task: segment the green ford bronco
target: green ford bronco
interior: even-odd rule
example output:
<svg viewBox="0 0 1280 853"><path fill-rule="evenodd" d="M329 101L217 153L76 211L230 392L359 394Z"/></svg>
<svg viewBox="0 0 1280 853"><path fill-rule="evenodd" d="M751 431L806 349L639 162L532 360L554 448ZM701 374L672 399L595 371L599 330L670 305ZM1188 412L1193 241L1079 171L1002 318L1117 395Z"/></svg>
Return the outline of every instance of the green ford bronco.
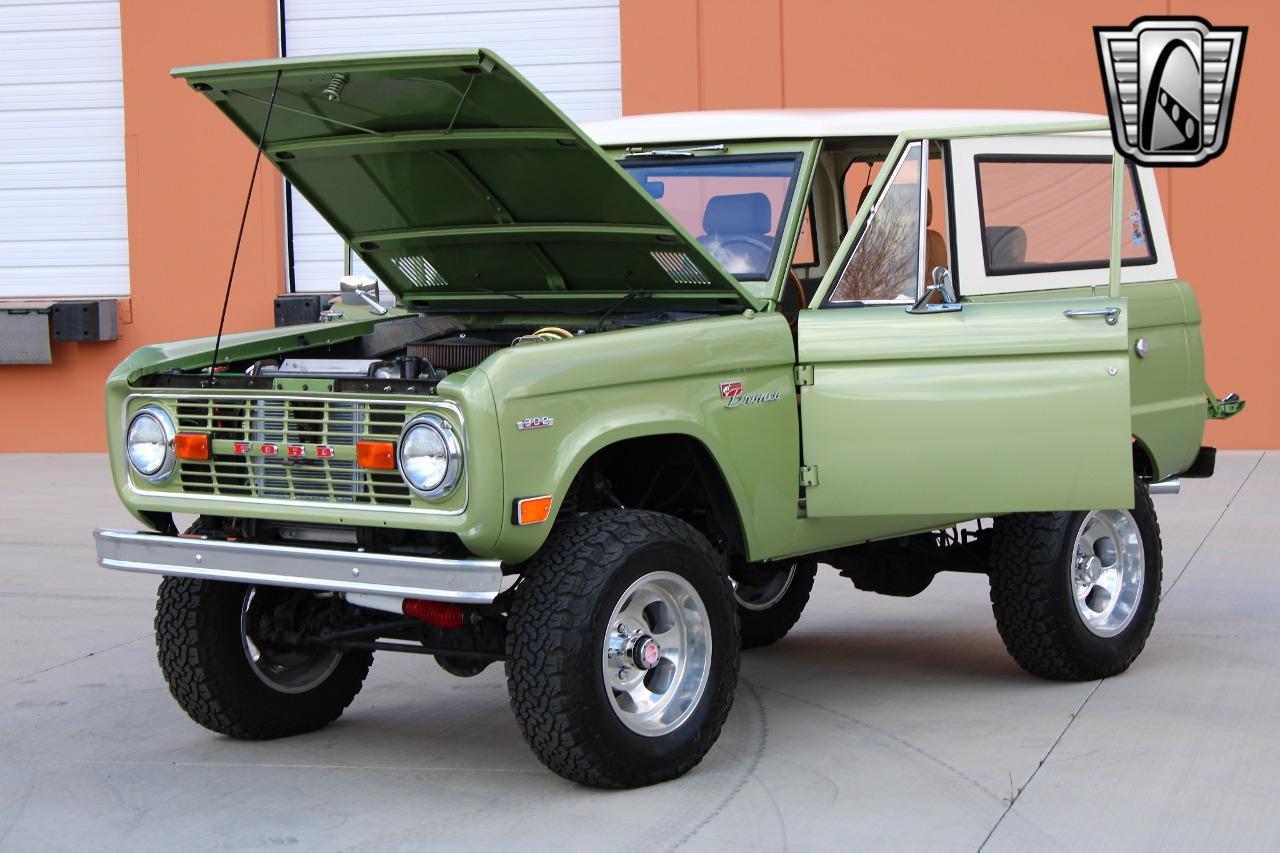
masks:
<svg viewBox="0 0 1280 853"><path fill-rule="evenodd" d="M238 738L272 738L312 731L336 719L359 691L376 651L424 652L457 677L503 661L511 705L528 744L551 770L586 785L627 788L673 778L694 767L715 741L732 705L741 649L779 641L802 615L819 564L832 566L862 590L911 597L943 570L987 573L999 634L1020 666L1047 679L1096 679L1124 671L1141 651L1155 618L1161 581L1161 538L1150 495L1213 472L1214 449L1200 446L1206 419L1233 415L1244 403L1206 391L1197 300L1177 274L1153 174L1116 157L1104 120L1066 113L919 110L753 111L628 117L579 128L492 52L476 51L290 59L180 69L174 72L236 124L331 225L397 304L355 290L310 324L140 348L113 372L105 389L112 469L120 498L146 530L96 532L101 566L162 575L155 624L160 664L175 699L202 726Z"/></svg>

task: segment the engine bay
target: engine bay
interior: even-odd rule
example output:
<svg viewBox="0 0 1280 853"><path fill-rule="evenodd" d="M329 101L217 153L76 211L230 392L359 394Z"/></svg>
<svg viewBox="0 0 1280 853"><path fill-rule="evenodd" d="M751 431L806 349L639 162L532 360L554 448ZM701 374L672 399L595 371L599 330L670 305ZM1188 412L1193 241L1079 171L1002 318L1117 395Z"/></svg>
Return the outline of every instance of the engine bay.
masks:
<svg viewBox="0 0 1280 853"><path fill-rule="evenodd" d="M512 317L513 323L481 319L470 323L449 315L414 315L384 320L363 336L337 343L309 346L306 334L298 335L298 345L277 356L221 364L211 373L208 367L186 370L173 370L145 377L137 384L149 387L186 388L213 387L267 390L279 387L279 380L316 380L321 384L305 390L370 393L433 393L436 385L450 374L474 368L504 349L572 339L609 330L659 324L708 316L699 312L647 312L621 316L606 327L600 318L585 316L572 323L560 318L558 323L535 326Z"/></svg>
<svg viewBox="0 0 1280 853"><path fill-rule="evenodd" d="M374 358L348 358L293 356L282 359L265 359L254 362L245 371L247 375L281 377L350 378L439 381L450 373L473 368L497 352L510 346L574 338L574 333L560 327L544 327L505 341L499 333L488 336L463 332L406 344L401 351Z"/></svg>

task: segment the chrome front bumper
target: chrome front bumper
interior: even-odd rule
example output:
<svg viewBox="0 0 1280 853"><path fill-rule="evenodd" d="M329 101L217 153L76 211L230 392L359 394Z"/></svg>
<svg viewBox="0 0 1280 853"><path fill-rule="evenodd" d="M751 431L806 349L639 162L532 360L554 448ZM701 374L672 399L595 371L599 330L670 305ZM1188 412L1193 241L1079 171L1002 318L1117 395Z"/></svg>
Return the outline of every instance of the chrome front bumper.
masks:
<svg viewBox="0 0 1280 853"><path fill-rule="evenodd" d="M166 575L343 592L357 592L460 603L491 603L502 589L503 578L500 561L444 559L262 544L101 529L94 531L99 565L112 569Z"/></svg>

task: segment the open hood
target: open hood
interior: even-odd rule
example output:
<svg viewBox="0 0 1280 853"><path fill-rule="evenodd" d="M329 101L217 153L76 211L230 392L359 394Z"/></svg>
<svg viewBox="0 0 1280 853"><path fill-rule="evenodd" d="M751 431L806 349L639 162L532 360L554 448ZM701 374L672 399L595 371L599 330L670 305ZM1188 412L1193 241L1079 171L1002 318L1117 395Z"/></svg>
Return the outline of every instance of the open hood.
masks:
<svg viewBox="0 0 1280 853"><path fill-rule="evenodd" d="M172 73L206 96L256 143L278 74L279 84L263 151L388 287L409 305L486 304L511 308L516 298L546 306L563 301L607 303L633 291L669 306L762 306L576 125L507 64L486 50L407 54L373 54L269 60L175 69Z"/></svg>

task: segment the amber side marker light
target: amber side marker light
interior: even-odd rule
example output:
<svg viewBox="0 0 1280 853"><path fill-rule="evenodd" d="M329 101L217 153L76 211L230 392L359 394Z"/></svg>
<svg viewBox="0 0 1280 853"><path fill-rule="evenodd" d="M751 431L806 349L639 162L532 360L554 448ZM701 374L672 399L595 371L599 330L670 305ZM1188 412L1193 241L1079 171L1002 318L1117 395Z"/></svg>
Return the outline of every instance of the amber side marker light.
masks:
<svg viewBox="0 0 1280 853"><path fill-rule="evenodd" d="M513 522L518 525L526 525L544 522L549 518L552 506L552 495L517 499L514 503Z"/></svg>
<svg viewBox="0 0 1280 853"><path fill-rule="evenodd" d="M180 434L174 436L174 451L177 458L185 460L209 460L209 437L205 434Z"/></svg>
<svg viewBox="0 0 1280 853"><path fill-rule="evenodd" d="M358 466L365 468L394 470L396 466L395 446L393 442L360 440L356 443L356 459Z"/></svg>

